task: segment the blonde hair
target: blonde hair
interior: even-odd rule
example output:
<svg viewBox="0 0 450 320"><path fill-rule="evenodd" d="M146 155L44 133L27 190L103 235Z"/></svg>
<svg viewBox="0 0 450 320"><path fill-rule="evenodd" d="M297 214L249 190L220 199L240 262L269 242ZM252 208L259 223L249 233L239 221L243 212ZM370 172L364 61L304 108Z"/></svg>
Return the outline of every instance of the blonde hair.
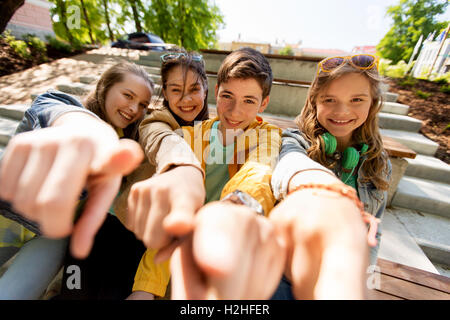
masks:
<svg viewBox="0 0 450 320"><path fill-rule="evenodd" d="M382 106L382 94L380 86L382 79L375 68L364 70L355 68L348 63L344 63L343 65L329 72L321 72L316 76L308 92L306 103L300 114L295 120L296 123L311 145L307 152L310 158L331 169L337 165L336 160L327 158L325 152L324 142L321 135L327 131L319 122L317 116L317 99L320 92L329 86L331 82L349 73L357 73L363 75L369 80L372 99L367 119L362 125L353 131L352 136L352 141L368 144L369 150L364 154L368 157L363 164L361 181L370 182L378 189L387 191L389 184L387 180L387 165L388 157L383 147L383 144L379 130L377 114L380 110Z"/></svg>
<svg viewBox="0 0 450 320"><path fill-rule="evenodd" d="M150 88L151 94L153 94L154 84L146 71L141 67L131 62L123 61L111 67L102 74L94 90L88 94L84 101L84 106L97 115L106 122L108 122L106 115L106 105L105 107L106 96L110 88L117 83L123 81L125 75L130 73L140 77L146 81ZM124 137L136 140L138 140L138 128L142 118L126 127L123 131L124 133Z"/></svg>

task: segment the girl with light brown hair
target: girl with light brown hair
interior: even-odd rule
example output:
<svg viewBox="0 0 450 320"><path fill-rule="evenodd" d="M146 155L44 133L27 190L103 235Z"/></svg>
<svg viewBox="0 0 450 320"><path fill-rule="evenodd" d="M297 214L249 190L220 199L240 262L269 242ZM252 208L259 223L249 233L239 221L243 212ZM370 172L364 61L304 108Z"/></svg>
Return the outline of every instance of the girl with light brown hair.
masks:
<svg viewBox="0 0 450 320"><path fill-rule="evenodd" d="M319 62L317 74L309 90L305 105L296 121L298 128L284 130L279 161L272 176L272 187L276 198L282 202L271 212L271 219L285 231L292 242L283 284L278 290L276 296L280 298L324 298L357 299L364 296L364 278L368 262L375 266L380 242L381 232L377 225L381 219L387 203L387 191L391 173L391 165L384 149L378 126L377 114L381 108L382 97L380 88L381 78L378 73L378 58L364 53L351 56L327 58ZM362 221L370 225L369 230L362 228ZM310 278L312 270L316 277ZM367 244L371 247L369 252Z"/></svg>

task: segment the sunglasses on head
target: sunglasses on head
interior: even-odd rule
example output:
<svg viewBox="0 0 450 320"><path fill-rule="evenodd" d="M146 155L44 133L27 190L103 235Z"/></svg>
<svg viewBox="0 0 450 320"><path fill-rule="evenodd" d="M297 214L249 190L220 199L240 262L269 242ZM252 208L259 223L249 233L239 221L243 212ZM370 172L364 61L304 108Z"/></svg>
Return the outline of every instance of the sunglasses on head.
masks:
<svg viewBox="0 0 450 320"><path fill-rule="evenodd" d="M186 53L182 52L177 52L173 53L167 53L161 56L160 55L161 61L166 62L170 60L177 59L182 58L180 57L188 58L188 56ZM195 61L199 62L202 61L202 55L191 55L192 60Z"/></svg>
<svg viewBox="0 0 450 320"><path fill-rule="evenodd" d="M371 69L374 67L378 68L378 59L376 56L369 54L357 54L352 56L334 57L327 58L319 62L318 67L318 75L321 71L324 72L330 72L335 69L347 62L354 67L361 70L366 70Z"/></svg>

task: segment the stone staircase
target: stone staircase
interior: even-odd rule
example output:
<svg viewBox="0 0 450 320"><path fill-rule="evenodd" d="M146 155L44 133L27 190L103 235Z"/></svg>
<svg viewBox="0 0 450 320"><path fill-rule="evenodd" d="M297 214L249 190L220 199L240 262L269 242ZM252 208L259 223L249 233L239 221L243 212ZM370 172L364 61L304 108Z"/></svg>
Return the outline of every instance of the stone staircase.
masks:
<svg viewBox="0 0 450 320"><path fill-rule="evenodd" d="M394 139L415 151L418 155L413 159L405 159L408 163L404 174L399 183L391 203L391 207L387 210L382 225L384 234L380 251L380 257L407 265L418 267L425 270L450 276L449 268L450 264L450 166L434 156L438 148L438 144L420 134L421 122L413 118L406 116L409 107L395 102L396 98L393 94L391 102L385 103L379 118L380 122L381 133ZM430 266L425 259L414 256L420 248L434 265ZM413 256L415 265L412 265ZM397 250L391 248L397 246Z"/></svg>
<svg viewBox="0 0 450 320"><path fill-rule="evenodd" d="M404 177L400 181L391 203L391 207L386 210L382 225L384 234L379 257L424 270L449 276L450 254L450 166L433 157L439 145L420 134L421 122L407 115L409 107L396 102L399 95L385 91L385 100L379 118L380 127L383 135L393 138L415 151L417 155L415 159L406 159L407 165ZM271 101L266 115L279 117L291 121L300 111L309 86L303 84L283 82L274 82L271 94ZM2 153L28 105L0 105L0 152ZM89 93L94 87L97 76L82 76L77 83L59 84L56 89L79 96ZM138 62L143 65L160 89L159 63L142 55ZM214 88L216 79L214 74L208 74L209 93L209 101L214 107ZM311 76L312 63L302 62L298 64ZM207 71L211 71L218 62L207 64ZM282 78L281 71L274 72L277 77Z"/></svg>

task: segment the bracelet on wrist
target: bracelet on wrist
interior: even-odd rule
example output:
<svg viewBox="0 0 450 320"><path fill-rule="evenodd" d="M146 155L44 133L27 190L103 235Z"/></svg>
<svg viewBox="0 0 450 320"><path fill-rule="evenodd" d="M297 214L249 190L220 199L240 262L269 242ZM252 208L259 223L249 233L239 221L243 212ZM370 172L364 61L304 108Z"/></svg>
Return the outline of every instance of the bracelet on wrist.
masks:
<svg viewBox="0 0 450 320"><path fill-rule="evenodd" d="M369 228L367 238L368 243L370 247L375 247L377 243L376 236L378 225L381 221L372 215L364 211L364 207L363 203L359 199L355 189L349 186L342 184L334 183L336 184L326 184L310 183L308 184L302 184L297 186L293 189L289 191L288 196L297 191L305 189L322 189L338 193L339 194L352 200L358 208L361 214L363 221L367 224L369 224Z"/></svg>

